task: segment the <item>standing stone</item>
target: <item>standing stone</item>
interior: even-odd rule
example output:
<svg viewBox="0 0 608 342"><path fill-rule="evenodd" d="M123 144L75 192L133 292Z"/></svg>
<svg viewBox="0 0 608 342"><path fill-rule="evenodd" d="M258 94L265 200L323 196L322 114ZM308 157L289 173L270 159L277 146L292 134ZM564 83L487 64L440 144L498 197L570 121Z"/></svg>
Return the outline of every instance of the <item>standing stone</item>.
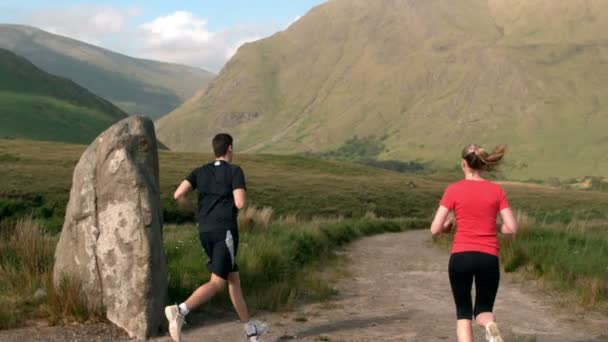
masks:
<svg viewBox="0 0 608 342"><path fill-rule="evenodd" d="M152 121L142 117L129 117L115 124L99 136L85 151L75 169L73 177L73 183L62 232L55 255L54 280L57 285L66 276L74 277L81 282L83 294L91 307L105 310L108 320L127 331L131 338L145 339L158 334L164 323L164 308L167 298L167 266L162 243L162 212L159 187L159 166L156 137Z"/></svg>

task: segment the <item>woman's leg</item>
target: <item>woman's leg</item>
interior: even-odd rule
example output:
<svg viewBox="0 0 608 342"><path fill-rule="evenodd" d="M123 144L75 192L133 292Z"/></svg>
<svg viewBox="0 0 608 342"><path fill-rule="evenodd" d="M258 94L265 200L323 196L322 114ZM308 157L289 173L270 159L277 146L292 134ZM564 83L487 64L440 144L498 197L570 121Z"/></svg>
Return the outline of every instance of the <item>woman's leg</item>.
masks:
<svg viewBox="0 0 608 342"><path fill-rule="evenodd" d="M457 341L460 342L471 342L473 341L472 336L472 321L470 320L458 320L457 323Z"/></svg>
<svg viewBox="0 0 608 342"><path fill-rule="evenodd" d="M493 313L493 307L499 285L500 273L498 257L491 255L482 253L479 257L479 269L475 276L476 288L476 299L474 311L477 323L485 328L487 340L493 342L503 342L502 336L495 321L495 317Z"/></svg>
<svg viewBox="0 0 608 342"><path fill-rule="evenodd" d="M471 295L471 291L474 274L472 270L472 265L473 261L468 253L459 253L451 255L449 266L449 277L457 313L457 332L458 342L472 342L472 326L473 307Z"/></svg>
<svg viewBox="0 0 608 342"><path fill-rule="evenodd" d="M479 269L475 275L475 280L476 296L474 312L477 323L484 327L488 324L495 321L495 317L493 313L493 308L499 285L500 277L500 273L498 257L488 254L480 253L478 261L479 263Z"/></svg>

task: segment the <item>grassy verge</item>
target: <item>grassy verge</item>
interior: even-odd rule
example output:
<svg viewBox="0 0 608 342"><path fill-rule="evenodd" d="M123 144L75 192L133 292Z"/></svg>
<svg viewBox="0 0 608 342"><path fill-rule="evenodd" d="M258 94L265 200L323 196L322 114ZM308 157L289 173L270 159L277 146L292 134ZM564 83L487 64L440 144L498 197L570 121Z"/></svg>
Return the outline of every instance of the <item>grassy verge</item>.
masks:
<svg viewBox="0 0 608 342"><path fill-rule="evenodd" d="M52 279L52 274L54 251L57 240L42 229L39 222L27 217L18 220L13 225L4 225L0 233L0 329L12 328L27 320L44 318L53 323L69 320L96 320L100 318L99 313L89 309L85 302L81 299L79 282L69 279L64 279L58 287L53 286Z"/></svg>
<svg viewBox="0 0 608 342"><path fill-rule="evenodd" d="M370 217L362 219L326 219L299 221L290 216L271 222L269 208L258 210L251 208L242 218L243 229L238 260L241 270L244 289L252 309L277 310L289 307L301 299L323 300L335 293L331 283L322 277L318 269L333 257L336 248L363 236L387 232L394 232L426 226L426 222L418 220L387 220ZM66 279L56 288L52 281L53 254L57 239L42 228L38 221L27 218L17 220L15 224L5 225L0 232L0 329L14 328L31 319L48 319L52 324L69 321L97 321L103 319L101 314L90 309L81 297L79 283L71 279ZM169 294L172 301L184 300L196 287L208 280L209 274L206 268L207 260L199 244L197 230L194 226L165 226L164 244L169 263ZM229 305L226 293L214 300L221 305Z"/></svg>
<svg viewBox="0 0 608 342"><path fill-rule="evenodd" d="M504 236L500 238L500 256L503 269L508 273L517 272L530 279L535 279L540 286L549 290L558 292L567 302L574 303L583 307L608 312L608 230L608 221L568 220L569 224L539 222L534 217L519 213L520 230L516 236ZM454 235L445 235L434 240L447 249L450 245Z"/></svg>
<svg viewBox="0 0 608 342"><path fill-rule="evenodd" d="M313 220L294 223L291 218L277 220L262 230L254 229L240 233L241 244L237 261L240 267L243 287L251 306L256 309L275 310L289 307L304 298L317 300L324 299L334 293L332 284L313 276L316 270L332 258L337 248L364 236L389 232L398 232L410 229L426 227L428 223L420 220L390 220L373 218L353 219L333 219ZM206 268L207 259L200 247L196 228L192 226L167 226L165 248L169 262L169 289L171 301L182 301L197 287L209 279L209 274ZM226 296L217 298L220 303L229 304L228 298Z"/></svg>
<svg viewBox="0 0 608 342"><path fill-rule="evenodd" d="M534 226L520 232L515 239L503 239L501 251L501 261L506 272L521 272L531 278L541 280L542 286L574 298L578 304L587 307L608 311L608 233L605 228L608 224L601 229L588 229L579 227L567 229L548 226Z"/></svg>

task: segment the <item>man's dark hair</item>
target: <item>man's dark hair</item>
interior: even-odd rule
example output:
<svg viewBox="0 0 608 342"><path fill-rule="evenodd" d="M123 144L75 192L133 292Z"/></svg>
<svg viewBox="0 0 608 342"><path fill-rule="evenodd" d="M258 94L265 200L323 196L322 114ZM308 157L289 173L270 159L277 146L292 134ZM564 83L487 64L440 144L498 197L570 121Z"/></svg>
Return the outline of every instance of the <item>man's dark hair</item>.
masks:
<svg viewBox="0 0 608 342"><path fill-rule="evenodd" d="M230 147L233 143L233 139L230 135L225 133L220 133L222 134L217 134L213 139L212 144L215 156L220 157L224 156L228 153L229 145Z"/></svg>

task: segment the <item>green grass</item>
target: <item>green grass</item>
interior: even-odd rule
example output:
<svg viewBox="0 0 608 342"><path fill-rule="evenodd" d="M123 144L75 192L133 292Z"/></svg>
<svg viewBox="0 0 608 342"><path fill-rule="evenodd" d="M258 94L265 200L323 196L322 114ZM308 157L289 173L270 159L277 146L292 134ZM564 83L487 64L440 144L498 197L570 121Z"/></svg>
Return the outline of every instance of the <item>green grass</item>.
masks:
<svg viewBox="0 0 608 342"><path fill-rule="evenodd" d="M80 295L80 288L78 280L67 278L63 279L58 287L53 286L52 273L55 247L57 242L57 236L49 235L43 228L38 221L26 217L18 220L13 224L0 223L0 329L14 328L31 319L45 319L52 323L71 321L88 321L101 319L100 312L89 308ZM45 295L37 298L35 295L38 290L45 290Z"/></svg>
<svg viewBox="0 0 608 342"><path fill-rule="evenodd" d="M503 240L501 250L501 261L506 272L520 271L536 279L541 279L549 290L556 291L574 296L581 305L608 310L608 233L606 229L608 222L604 222L602 228L586 229L561 229L549 226L535 226L520 233L515 240Z"/></svg>
<svg viewBox="0 0 608 342"><path fill-rule="evenodd" d="M500 241L500 259L503 270L508 273L516 272L523 275L529 279L539 280L538 284L547 290L557 293L567 305L575 304L587 308L608 312L608 229L608 220L573 220L568 216L569 223L561 222L546 223L519 212L520 230L516 236L501 236ZM454 234L446 234L434 240L445 248L449 248Z"/></svg>
<svg viewBox="0 0 608 342"><path fill-rule="evenodd" d="M348 162L341 162L302 156L243 155L237 154L235 162L244 168L252 205L272 207L276 216L295 215L302 219L323 216L354 218L362 217L369 211L383 217L416 217L430 220L445 186L460 177L452 173L428 175L423 176L388 171ZM0 140L0 213L3 218L19 217L32 213L34 217L45 221L45 227L54 232L60 231L69 194L73 169L86 146L18 140ZM607 219L608 193L603 192L567 190L520 183L509 183L504 185L513 206L523 210L542 222L568 222L578 219ZM206 154L168 152L164 151L160 153L160 182L165 221L169 223L192 222L192 217L179 210L172 198L173 191L192 169L210 160L211 156Z"/></svg>
<svg viewBox="0 0 608 342"><path fill-rule="evenodd" d="M349 163L320 160L315 158L262 155L238 155L235 162L243 167L246 175L251 203L258 206L271 206L276 216L295 215L302 219L323 216L363 217L366 213L372 211L383 217L430 217L434 203L440 195L442 183ZM85 146L15 140L0 140L0 212L4 218L19 217L33 212L35 217L46 221L50 230L57 232L61 227L69 194L73 170ZM192 222L192 217L180 211L172 197L173 191L192 169L208 161L212 156L199 154L160 152L161 195L166 222L173 223ZM409 183L415 183L416 187L412 188Z"/></svg>

